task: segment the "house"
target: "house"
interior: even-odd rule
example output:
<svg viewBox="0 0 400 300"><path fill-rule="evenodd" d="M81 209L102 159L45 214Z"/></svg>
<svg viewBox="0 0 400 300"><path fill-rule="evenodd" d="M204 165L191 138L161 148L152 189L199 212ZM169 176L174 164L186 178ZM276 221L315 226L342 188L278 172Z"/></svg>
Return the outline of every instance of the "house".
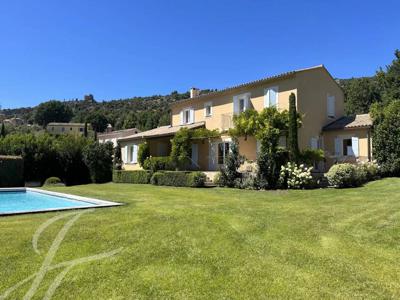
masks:
<svg viewBox="0 0 400 300"><path fill-rule="evenodd" d="M3 122L4 124L8 124L14 126L20 126L25 124L23 123L25 123L23 119L16 117L12 117L14 118L4 119Z"/></svg>
<svg viewBox="0 0 400 300"><path fill-rule="evenodd" d="M334 162L353 161L357 159L367 160L372 158L370 132L372 123L368 115L362 115L351 118L344 116L344 94L342 89L323 65L297 70L245 83L206 94L200 94L198 89L192 88L189 99L176 102L171 105L172 117L172 125L162 127L121 138L122 154L125 169L138 169L137 154L139 144L147 141L149 145L151 156L166 156L170 154L171 148L170 140L181 127L196 128L218 129L221 134L218 138L193 141L191 158L193 167L205 171L216 171L222 166L229 151L231 139L227 132L233 125L233 116L249 109L260 111L266 107L275 107L279 110L289 110L289 94L295 93L297 109L302 115L302 125L298 132L299 146L301 150L309 148L314 149L323 149L327 159L325 165L319 167L322 172L331 166ZM259 147L257 140L253 137L239 138L239 149L241 154L245 156L247 160L255 161ZM281 139L281 146L286 146L286 139Z"/></svg>
<svg viewBox="0 0 400 300"><path fill-rule="evenodd" d="M55 134L57 135L64 134L79 134L83 135L84 133L85 124L83 123L69 123L49 122L46 127L46 131L51 134ZM91 130L91 127L88 123L88 130Z"/></svg>
<svg viewBox="0 0 400 300"><path fill-rule="evenodd" d="M119 139L136 134L140 132L140 130L136 128L133 128L122 130L113 131L113 128L111 124L109 124L105 133L99 134L98 135L98 139L99 143L103 143L112 142L115 148L117 145L117 143Z"/></svg>

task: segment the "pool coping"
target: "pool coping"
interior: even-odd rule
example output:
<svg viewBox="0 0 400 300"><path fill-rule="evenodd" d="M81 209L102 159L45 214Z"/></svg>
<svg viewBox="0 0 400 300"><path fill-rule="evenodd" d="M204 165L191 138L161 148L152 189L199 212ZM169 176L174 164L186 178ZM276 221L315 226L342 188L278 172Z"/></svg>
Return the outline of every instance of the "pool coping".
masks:
<svg viewBox="0 0 400 300"><path fill-rule="evenodd" d="M39 210L25 211L3 212L5 213L0 212L0 217L17 215L30 214L49 212L63 211L80 209L101 208L118 206L125 205L121 203L109 201L75 195L56 192L35 188L28 188L22 187L20 188L0 188L0 192L24 192L29 191L43 194L53 196L59 197L82 202L90 203L92 205L82 206L64 207L56 208L41 209Z"/></svg>

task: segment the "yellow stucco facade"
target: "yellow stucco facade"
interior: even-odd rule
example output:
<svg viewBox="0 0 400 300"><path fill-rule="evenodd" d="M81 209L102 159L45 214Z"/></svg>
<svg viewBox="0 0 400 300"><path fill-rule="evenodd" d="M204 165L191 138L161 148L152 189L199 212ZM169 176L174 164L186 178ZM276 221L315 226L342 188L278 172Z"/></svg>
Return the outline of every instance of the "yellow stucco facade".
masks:
<svg viewBox="0 0 400 300"><path fill-rule="evenodd" d="M221 132L221 136L210 140L200 141L193 141L193 159L200 170L218 170L222 161L231 138L226 134L227 130L233 126L233 115L247 109L263 110L266 106L274 106L279 110L287 110L289 106L289 97L292 92L296 95L297 109L302 116L302 125L298 133L300 149L314 148L320 148L325 151L327 158L327 165L331 165L334 161L329 153L334 152L336 147L332 140L334 135L342 134L340 130L336 132L323 132L323 127L337 120L344 115L344 92L323 65L311 68L295 71L233 87L177 102L171 105L173 127L184 126L188 124L204 123L204 127L211 130L217 129ZM247 160L256 161L258 144L255 138L251 136L246 139L239 138L239 149L241 154L245 156ZM169 136L148 141L153 144L150 148L153 156L164 156L169 154L170 146L168 142L173 136ZM357 134L360 159L368 158L368 146L371 142L366 138L368 129L364 128L353 132L353 137ZM158 143L167 144L161 147L164 151L160 154ZM280 145L285 146L284 140Z"/></svg>

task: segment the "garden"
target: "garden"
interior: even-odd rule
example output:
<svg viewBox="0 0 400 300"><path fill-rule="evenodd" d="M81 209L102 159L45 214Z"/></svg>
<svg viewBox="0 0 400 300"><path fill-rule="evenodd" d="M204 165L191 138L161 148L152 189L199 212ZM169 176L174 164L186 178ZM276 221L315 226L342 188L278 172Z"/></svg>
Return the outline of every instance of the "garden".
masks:
<svg viewBox="0 0 400 300"><path fill-rule="evenodd" d="M327 189L272 191L259 192L225 188L209 189L178 188L143 184L94 184L66 187L46 187L46 189L58 192L103 199L124 203L121 207L99 209L83 214L66 235L54 259L54 263L61 263L119 249L119 253L107 259L83 263L70 269L54 293L52 299L258 299L266 298L283 299L359 298L366 299L391 299L400 297L400 285L397 260L400 255L398 244L400 199L400 178L385 178L354 189ZM0 298L6 290L38 271L51 244L67 220L60 220L54 223L43 233L38 241L39 256L32 247L32 237L42 224L65 213L44 213L0 218ZM62 270L58 269L47 273L33 299L43 299L46 292ZM30 281L12 292L7 299L22 299L32 285Z"/></svg>

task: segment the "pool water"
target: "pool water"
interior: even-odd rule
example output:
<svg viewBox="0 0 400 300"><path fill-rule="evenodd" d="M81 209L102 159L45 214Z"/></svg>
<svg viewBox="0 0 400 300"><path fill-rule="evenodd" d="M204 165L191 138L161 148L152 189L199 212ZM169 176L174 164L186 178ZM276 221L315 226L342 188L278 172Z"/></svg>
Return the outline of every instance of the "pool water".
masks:
<svg viewBox="0 0 400 300"><path fill-rule="evenodd" d="M0 215L5 214L21 212L29 212L49 210L54 209L54 210L59 209L78 208L94 206L97 205L93 203L75 200L70 199L31 191L18 191L16 192L0 192Z"/></svg>

